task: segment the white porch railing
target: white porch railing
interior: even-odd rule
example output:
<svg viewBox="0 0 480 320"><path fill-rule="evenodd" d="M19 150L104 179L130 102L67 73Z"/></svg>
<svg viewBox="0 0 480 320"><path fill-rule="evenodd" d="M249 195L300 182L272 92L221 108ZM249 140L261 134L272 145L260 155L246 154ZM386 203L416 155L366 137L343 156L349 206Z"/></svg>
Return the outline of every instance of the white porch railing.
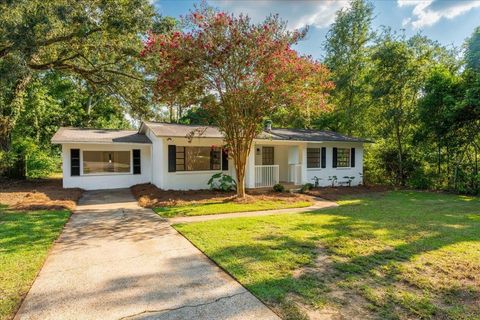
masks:
<svg viewBox="0 0 480 320"><path fill-rule="evenodd" d="M255 186L256 188L263 187L270 187L278 183L279 183L279 165L255 165Z"/></svg>
<svg viewBox="0 0 480 320"><path fill-rule="evenodd" d="M288 171L289 177L289 182L291 182L295 184L295 185L299 185L302 184L302 176L301 178L302 170L302 165L300 164L290 164L289 167L289 173Z"/></svg>

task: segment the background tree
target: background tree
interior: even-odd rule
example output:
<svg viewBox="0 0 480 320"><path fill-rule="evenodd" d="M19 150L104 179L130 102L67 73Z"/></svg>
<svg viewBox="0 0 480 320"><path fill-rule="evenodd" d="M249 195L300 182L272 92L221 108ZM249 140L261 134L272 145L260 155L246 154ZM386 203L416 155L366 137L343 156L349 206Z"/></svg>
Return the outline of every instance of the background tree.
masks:
<svg viewBox="0 0 480 320"><path fill-rule="evenodd" d="M328 80L328 70L319 63L307 57L300 56L294 51L290 47L304 36L305 32L290 32L286 30L285 23L279 20L277 16L271 16L262 23L254 25L246 15L237 17L206 7L202 7L188 14L183 21L186 31L177 31L163 35L152 35L148 40L143 54L156 54L162 59L158 71L156 93L160 96L180 90L186 86L196 87L206 96L212 96L209 102L202 105L209 112L215 123L224 135L230 155L233 159L237 176L237 193L239 197L245 197L245 167L254 137L261 131L262 121L281 105L292 110L303 109L312 112L326 108L326 92L333 86Z"/></svg>
<svg viewBox="0 0 480 320"><path fill-rule="evenodd" d="M475 71L476 72L480 72L480 27L477 27L473 32L470 38L467 39L465 45L466 50L465 55L465 60L467 68Z"/></svg>
<svg viewBox="0 0 480 320"><path fill-rule="evenodd" d="M417 105L426 78L434 64L435 48L436 44L421 36L417 36L407 39L402 35L392 34L390 30L385 30L373 53L372 58L374 65L372 72L373 88L372 97L376 102L375 109L368 114L374 117L377 123L376 128L378 136L391 141L397 156L395 168L395 181L401 185L405 185L409 173L407 169L414 166L408 165L411 159L411 140L414 130L416 130L415 121ZM390 164L392 159L388 158Z"/></svg>
<svg viewBox="0 0 480 320"><path fill-rule="evenodd" d="M0 71L8 76L1 78L0 107L0 147L4 152L10 149L11 135L24 108L24 99L28 85L36 74L51 70L86 81L92 90L106 92L118 99L125 105L132 106L131 114L140 114L146 111L142 96L144 89L144 76L138 62L138 52L142 45L141 36L150 28L154 14L153 6L146 0L129 0L118 2L95 0L78 1L74 2L66 0L52 1L30 0L1 2L0 7L2 17L0 24Z"/></svg>
<svg viewBox="0 0 480 320"><path fill-rule="evenodd" d="M365 133L365 114L370 102L369 93L370 86L367 77L370 66L370 50L369 45L373 41L374 34L371 29L371 25L373 17L373 5L367 0L352 0L349 8L338 11L335 20L327 34L324 44L325 56L325 63L332 72L332 78L335 84L333 95L335 107L335 117L327 115L331 121L338 122L332 125L336 130L351 134Z"/></svg>

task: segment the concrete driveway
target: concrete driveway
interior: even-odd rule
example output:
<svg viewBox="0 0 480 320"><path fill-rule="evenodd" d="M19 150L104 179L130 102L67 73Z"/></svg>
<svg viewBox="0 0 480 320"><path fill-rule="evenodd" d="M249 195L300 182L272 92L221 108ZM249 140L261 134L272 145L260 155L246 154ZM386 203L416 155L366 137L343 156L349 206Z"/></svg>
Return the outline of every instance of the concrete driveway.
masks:
<svg viewBox="0 0 480 320"><path fill-rule="evenodd" d="M15 319L257 319L279 319L276 315L237 282L219 268L189 242L149 209L140 208L128 190L86 192L76 211L72 216L25 299Z"/></svg>

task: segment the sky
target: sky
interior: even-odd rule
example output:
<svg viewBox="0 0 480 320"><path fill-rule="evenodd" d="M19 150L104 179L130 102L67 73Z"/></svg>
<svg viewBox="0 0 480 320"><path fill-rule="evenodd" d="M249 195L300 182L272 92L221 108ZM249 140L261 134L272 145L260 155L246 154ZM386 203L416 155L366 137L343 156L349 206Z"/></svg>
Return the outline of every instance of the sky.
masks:
<svg viewBox="0 0 480 320"><path fill-rule="evenodd" d="M404 29L408 36L420 33L447 46L461 47L466 39L480 23L480 0L377 0L372 2L375 6L373 27L388 26L397 31ZM309 31L306 38L294 48L300 52L321 60L323 55L322 45L329 27L334 20L335 14L338 10L348 7L349 0L224 0L207 0L208 4L223 10L237 14L242 13L249 15L254 22L261 22L267 15L278 13L282 19L288 22L288 29L294 29L309 25ZM161 15L177 17L187 14L194 4L200 2L193 0L151 0Z"/></svg>

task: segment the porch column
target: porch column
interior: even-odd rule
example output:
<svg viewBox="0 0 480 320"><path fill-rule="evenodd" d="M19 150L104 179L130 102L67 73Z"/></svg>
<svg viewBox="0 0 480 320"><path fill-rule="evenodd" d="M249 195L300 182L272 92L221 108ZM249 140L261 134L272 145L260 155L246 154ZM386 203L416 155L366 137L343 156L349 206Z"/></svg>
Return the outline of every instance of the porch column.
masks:
<svg viewBox="0 0 480 320"><path fill-rule="evenodd" d="M255 186L255 146L253 143L247 160L246 169L245 182L246 188L254 188Z"/></svg>
<svg viewBox="0 0 480 320"><path fill-rule="evenodd" d="M288 164L290 165L294 164L298 164L300 163L299 154L299 147L297 146L290 146L288 150Z"/></svg>
<svg viewBox="0 0 480 320"><path fill-rule="evenodd" d="M301 161L301 178L302 184L308 183L307 170L307 145L305 144L303 145L299 145L299 153Z"/></svg>

